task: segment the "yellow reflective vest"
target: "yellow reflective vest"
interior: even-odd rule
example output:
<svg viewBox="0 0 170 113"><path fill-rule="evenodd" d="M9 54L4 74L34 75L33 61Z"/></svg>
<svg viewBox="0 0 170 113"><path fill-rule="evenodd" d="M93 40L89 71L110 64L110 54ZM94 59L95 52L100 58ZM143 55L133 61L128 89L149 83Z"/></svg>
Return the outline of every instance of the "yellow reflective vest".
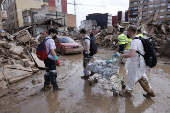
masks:
<svg viewBox="0 0 170 113"><path fill-rule="evenodd" d="M136 35L139 36L141 36L143 38L145 37L141 34Z"/></svg>
<svg viewBox="0 0 170 113"><path fill-rule="evenodd" d="M125 49L125 50L129 50L130 49L130 45L132 41L132 39L130 38L126 38L126 42L124 42L128 44L127 45Z"/></svg>
<svg viewBox="0 0 170 113"><path fill-rule="evenodd" d="M118 36L119 44L120 45L125 44L127 36L123 34L121 34Z"/></svg>

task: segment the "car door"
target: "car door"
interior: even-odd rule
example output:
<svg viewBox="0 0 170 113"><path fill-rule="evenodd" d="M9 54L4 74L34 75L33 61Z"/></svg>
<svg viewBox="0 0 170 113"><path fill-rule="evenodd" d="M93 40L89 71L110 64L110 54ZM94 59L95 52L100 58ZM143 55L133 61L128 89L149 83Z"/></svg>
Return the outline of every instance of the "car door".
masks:
<svg viewBox="0 0 170 113"><path fill-rule="evenodd" d="M57 38L55 39L56 51L59 52L60 50L60 46L59 39Z"/></svg>

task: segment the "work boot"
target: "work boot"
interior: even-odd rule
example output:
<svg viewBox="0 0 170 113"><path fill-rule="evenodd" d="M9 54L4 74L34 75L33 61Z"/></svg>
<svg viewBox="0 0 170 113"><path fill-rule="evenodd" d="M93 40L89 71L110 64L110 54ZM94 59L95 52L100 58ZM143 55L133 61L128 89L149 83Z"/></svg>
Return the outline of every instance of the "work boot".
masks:
<svg viewBox="0 0 170 113"><path fill-rule="evenodd" d="M92 72L90 72L92 73L88 76L92 76L96 73Z"/></svg>
<svg viewBox="0 0 170 113"><path fill-rule="evenodd" d="M81 76L82 79L88 79L89 78L89 74L88 76L83 75L85 76Z"/></svg>
<svg viewBox="0 0 170 113"><path fill-rule="evenodd" d="M62 89L58 87L53 87L53 90L57 90L57 91Z"/></svg>
<svg viewBox="0 0 170 113"><path fill-rule="evenodd" d="M142 95L146 98L155 97L155 96L154 92L145 94Z"/></svg>
<svg viewBox="0 0 170 113"><path fill-rule="evenodd" d="M43 86L45 87L41 88L41 91L46 91L52 88L51 86Z"/></svg>
<svg viewBox="0 0 170 113"><path fill-rule="evenodd" d="M132 97L132 96L131 92L127 91L123 91L119 92L119 95L122 97Z"/></svg>

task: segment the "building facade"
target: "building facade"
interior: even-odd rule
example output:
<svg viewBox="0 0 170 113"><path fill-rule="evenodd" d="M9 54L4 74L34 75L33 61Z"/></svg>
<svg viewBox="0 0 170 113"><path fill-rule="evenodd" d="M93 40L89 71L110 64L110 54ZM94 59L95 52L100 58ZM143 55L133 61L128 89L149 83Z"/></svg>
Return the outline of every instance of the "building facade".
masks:
<svg viewBox="0 0 170 113"><path fill-rule="evenodd" d="M57 12L56 9L51 9L49 5L42 5L41 8L42 9L30 8L30 10L26 10L22 12L23 19L23 23L24 27L33 26L37 30L33 30L33 36L34 36L44 31L48 31L46 30L51 27L55 28L62 27L66 27L70 29L74 29L76 26L76 17L75 15L67 14L63 12ZM51 24L53 23L50 23L50 21L54 23L56 24L54 25ZM41 23L44 23L42 24L41 25L40 27L39 24Z"/></svg>
<svg viewBox="0 0 170 113"><path fill-rule="evenodd" d="M23 20L22 11L27 10L29 10L31 8L35 8L40 9L42 4L48 5L50 1L51 0L4 0L3 4L2 2L3 7L4 8L2 9L7 11L7 29L12 35L15 31L16 33L18 29L24 26L23 24ZM54 9L54 6L51 6L51 9Z"/></svg>
<svg viewBox="0 0 170 113"><path fill-rule="evenodd" d="M160 22L165 22L170 23L170 0L130 0L129 3L129 13L130 11L129 18L129 22L132 23L138 24L143 20L147 18L153 14L153 13L157 13L158 15L157 20L155 21Z"/></svg>
<svg viewBox="0 0 170 113"><path fill-rule="evenodd" d="M97 24L96 20L85 20L81 21L80 29L81 28L82 30L82 28L87 30L87 31L92 29L96 29L97 25Z"/></svg>
<svg viewBox="0 0 170 113"><path fill-rule="evenodd" d="M96 20L98 26L99 26L103 29L109 26L112 26L112 15L107 13L103 14L99 13L95 13L93 14L88 14L90 15L86 16L86 20Z"/></svg>
<svg viewBox="0 0 170 113"><path fill-rule="evenodd" d="M58 13L59 12L62 12L67 13L67 0L55 0L55 4L57 8Z"/></svg>

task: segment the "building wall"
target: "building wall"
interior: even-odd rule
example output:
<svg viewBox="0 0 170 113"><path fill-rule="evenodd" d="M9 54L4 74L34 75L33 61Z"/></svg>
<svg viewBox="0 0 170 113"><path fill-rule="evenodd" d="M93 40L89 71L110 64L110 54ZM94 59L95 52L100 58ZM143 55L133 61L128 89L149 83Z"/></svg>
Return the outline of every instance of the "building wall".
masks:
<svg viewBox="0 0 170 113"><path fill-rule="evenodd" d="M97 26L97 22L94 20L85 20L81 21L80 29L81 28L82 29L83 28L87 30L95 29Z"/></svg>
<svg viewBox="0 0 170 113"><path fill-rule="evenodd" d="M62 12L67 13L67 0L55 0L55 2L57 9L58 12Z"/></svg>
<svg viewBox="0 0 170 113"><path fill-rule="evenodd" d="M112 26L112 15L110 14L108 14L108 21L107 26Z"/></svg>
<svg viewBox="0 0 170 113"><path fill-rule="evenodd" d="M67 13L67 0L63 0L61 1L62 5L62 12Z"/></svg>
<svg viewBox="0 0 170 113"><path fill-rule="evenodd" d="M55 7L55 0L48 0L49 5Z"/></svg>
<svg viewBox="0 0 170 113"><path fill-rule="evenodd" d="M129 11L125 11L125 22L129 22Z"/></svg>
<svg viewBox="0 0 170 113"><path fill-rule="evenodd" d="M66 26L69 27L76 27L76 15L68 14L66 16Z"/></svg>
<svg viewBox="0 0 170 113"><path fill-rule="evenodd" d="M57 9L58 12L62 12L62 9L61 0L55 0L55 2Z"/></svg>
<svg viewBox="0 0 170 113"><path fill-rule="evenodd" d="M113 26L117 26L118 18L118 16L112 16L112 24Z"/></svg>
<svg viewBox="0 0 170 113"><path fill-rule="evenodd" d="M23 27L23 22L22 11L27 10L29 10L31 8L37 8L37 9L42 7L40 6L44 4L44 1L47 6L48 4L46 0L45 1L43 0L5 0L3 4L4 10L7 10L12 3L15 2L16 2L16 16L17 16L15 21L19 21L17 23L19 27Z"/></svg>
<svg viewBox="0 0 170 113"><path fill-rule="evenodd" d="M122 20L122 11L118 11L118 15L117 13L118 17L118 22L120 23Z"/></svg>
<svg viewBox="0 0 170 113"><path fill-rule="evenodd" d="M86 20L96 20L97 21L97 25L101 27L103 30L105 26L106 27L107 27L108 21L108 14L107 13L105 14L91 14L87 16L86 15Z"/></svg>
<svg viewBox="0 0 170 113"><path fill-rule="evenodd" d="M31 9L32 17L33 20L33 24L38 22L45 21L43 20L54 18L52 19L57 19L62 18L59 20L56 21L64 26L65 23L66 25L66 14L61 12L57 12L57 13L56 15L56 11L50 11L49 8L51 6L44 5L46 6L42 5L41 9L37 10L38 9Z"/></svg>

